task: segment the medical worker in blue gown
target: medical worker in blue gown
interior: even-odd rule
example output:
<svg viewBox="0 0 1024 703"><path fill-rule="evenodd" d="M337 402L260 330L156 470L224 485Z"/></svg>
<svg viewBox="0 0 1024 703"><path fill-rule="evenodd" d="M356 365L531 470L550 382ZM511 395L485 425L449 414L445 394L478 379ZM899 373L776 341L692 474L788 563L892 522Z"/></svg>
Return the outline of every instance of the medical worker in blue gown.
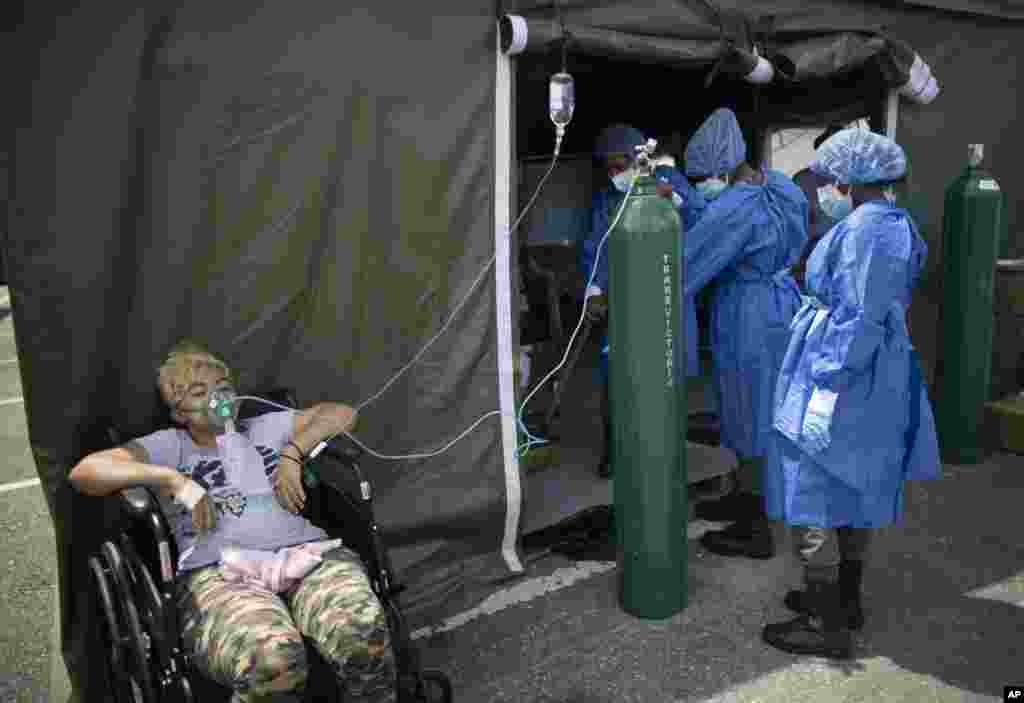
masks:
<svg viewBox="0 0 1024 703"><path fill-rule="evenodd" d="M601 242L617 214L634 176L636 147L646 143L646 138L638 129L625 125L611 125L602 131L595 144L594 156L607 174L609 180L594 195L591 208L591 227L582 245L581 268L585 281L589 280L596 260L597 269L592 283L586 292L588 317L598 325L607 320L608 301L608 240L598 249ZM655 172L658 193L673 201L679 213L682 226L687 230L698 220L705 204L701 198L677 169L660 165ZM606 331L599 340L599 372L603 393L603 407L606 441L598 472L603 478L610 475L610 446L611 433L608 394L608 379L609 349ZM686 357L685 367L689 376L698 376L699 366L696 350L697 325L694 301L690 298L683 303Z"/></svg>
<svg viewBox="0 0 1024 703"><path fill-rule="evenodd" d="M786 652L842 658L851 654L851 632L863 625L860 595L862 568L872 529L897 523L901 512L904 480L939 478L940 462L934 420L906 323L907 307L926 260L927 248L908 212L895 206L892 185L904 177L907 165L903 150L890 139L867 130L851 129L839 132L819 146L812 168L835 184L821 189L821 205L837 223L818 244L806 263L807 300L794 318L791 338L778 379L774 421L778 447L771 470L782 480L783 497L772 516L792 526L797 552L803 564L806 590L788 593L785 604L801 614L796 620L765 626L763 639Z"/></svg>
<svg viewBox="0 0 1024 703"><path fill-rule="evenodd" d="M723 108L712 113L692 137L685 152L685 171L709 203L699 222L686 236L684 295L691 298L708 284L713 284L710 306L714 388L720 414L722 446L734 450L740 461L737 479L742 491L710 506L698 505L698 515L707 519L736 519L726 530L705 533L701 540L705 548L715 553L765 559L775 555L774 540L763 502L775 499L777 486L763 483L763 464L773 445L772 413L775 382L789 338L789 325L801 302L799 288L787 269L797 261L807 238L807 199L799 188L781 172L755 170L745 162L746 145L733 111ZM708 514L710 509L730 515Z"/></svg>

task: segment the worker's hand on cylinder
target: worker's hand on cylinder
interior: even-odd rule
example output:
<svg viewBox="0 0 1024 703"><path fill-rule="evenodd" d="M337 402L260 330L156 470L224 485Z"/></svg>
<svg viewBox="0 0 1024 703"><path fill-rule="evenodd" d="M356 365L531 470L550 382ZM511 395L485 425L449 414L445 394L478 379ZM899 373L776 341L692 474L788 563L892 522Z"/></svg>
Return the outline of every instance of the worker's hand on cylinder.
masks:
<svg viewBox="0 0 1024 703"><path fill-rule="evenodd" d="M607 296L602 294L589 297L586 301L587 318L594 323L600 323L606 319L608 308L608 303Z"/></svg>

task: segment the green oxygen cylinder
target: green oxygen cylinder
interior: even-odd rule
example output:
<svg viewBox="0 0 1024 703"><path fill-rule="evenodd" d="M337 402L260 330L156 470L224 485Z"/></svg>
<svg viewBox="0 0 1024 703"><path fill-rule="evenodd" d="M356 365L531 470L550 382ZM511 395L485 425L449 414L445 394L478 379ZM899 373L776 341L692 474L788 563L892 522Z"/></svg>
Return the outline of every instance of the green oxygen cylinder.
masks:
<svg viewBox="0 0 1024 703"><path fill-rule="evenodd" d="M942 461L956 464L976 464L984 458L979 434L990 387L993 327L993 293L995 264L1004 236L1003 193L993 176L981 168L983 145L969 145L968 167L947 189L945 193L942 254L944 267L939 364L939 382L936 407L937 423Z"/></svg>
<svg viewBox="0 0 1024 703"><path fill-rule="evenodd" d="M686 606L686 567L685 372L678 365L675 347L678 337L681 272L680 218L672 202L658 195L650 164L655 142L640 148L639 174L619 220L608 239L609 275L609 392L613 437L611 450L615 519L621 580L620 601L625 611L640 618L666 619Z"/></svg>

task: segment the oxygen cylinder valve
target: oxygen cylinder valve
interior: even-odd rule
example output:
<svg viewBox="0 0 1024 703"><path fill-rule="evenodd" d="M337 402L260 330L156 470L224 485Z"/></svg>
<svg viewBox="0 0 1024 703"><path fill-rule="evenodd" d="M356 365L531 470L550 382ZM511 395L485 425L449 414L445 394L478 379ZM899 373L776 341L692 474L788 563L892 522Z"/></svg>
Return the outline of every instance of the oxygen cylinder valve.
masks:
<svg viewBox="0 0 1024 703"><path fill-rule="evenodd" d="M648 139L645 145L638 145L635 147L636 153L636 167L639 175L653 175L654 165L654 156L657 145L657 141L653 139Z"/></svg>

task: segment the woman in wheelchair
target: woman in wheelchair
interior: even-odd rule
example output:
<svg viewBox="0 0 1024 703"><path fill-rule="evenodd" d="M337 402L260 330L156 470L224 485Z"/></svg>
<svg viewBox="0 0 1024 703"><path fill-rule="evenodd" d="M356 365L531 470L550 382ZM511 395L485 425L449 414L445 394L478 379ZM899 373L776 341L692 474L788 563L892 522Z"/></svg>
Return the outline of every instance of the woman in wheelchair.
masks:
<svg viewBox="0 0 1024 703"><path fill-rule="evenodd" d="M103 496L134 486L145 486L157 493L180 552L175 595L181 617L183 640L195 666L206 676L234 690L233 701L300 701L307 681L308 667L303 637L308 638L334 670L351 700L380 702L396 700L396 672L387 619L356 552L326 542L327 534L300 514L305 500L301 474L305 453L322 441L353 427L356 412L343 404L323 403L304 411L271 412L249 420L232 436L207 410L212 392L233 385L228 365L196 343L183 341L173 347L157 371L157 385L177 427L155 432L118 447L85 456L72 470L69 480L83 494ZM294 565L299 544L308 563L290 578L241 578L221 563L224 549L259 550L268 558L262 563L248 551L253 572L273 573L282 563Z"/></svg>

